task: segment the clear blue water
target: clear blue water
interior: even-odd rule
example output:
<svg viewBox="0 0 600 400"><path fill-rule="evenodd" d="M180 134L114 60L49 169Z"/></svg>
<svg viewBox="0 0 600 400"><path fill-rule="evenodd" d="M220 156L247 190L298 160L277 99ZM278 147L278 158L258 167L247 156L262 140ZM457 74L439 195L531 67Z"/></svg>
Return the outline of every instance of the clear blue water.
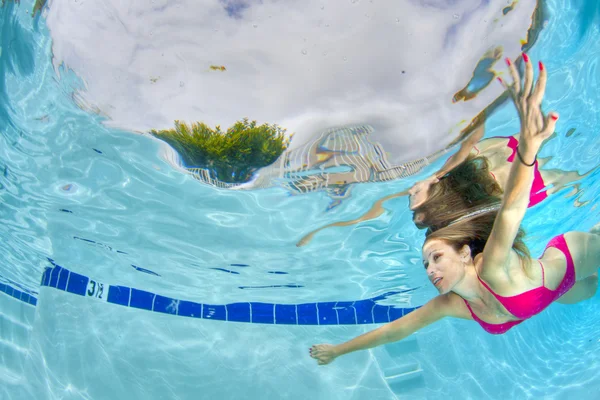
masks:
<svg viewBox="0 0 600 400"><path fill-rule="evenodd" d="M295 244L304 234L329 222L355 218L379 198L404 189L441 164L440 160L419 176L390 182L354 185L351 198L326 213L330 199L322 192L292 196L281 187L249 191L232 191L203 185L166 160L160 143L145 134L106 126L105 118L78 106L73 93L86 88L77 70L52 66L52 39L44 17L31 18L32 4L23 1L20 5L6 4L1 10L0 97L0 258L0 283L36 298L35 306L0 292L2 365L0 397L9 399L200 398L321 398L325 399L460 398L522 398L593 399L600 388L600 296L576 306L555 305L502 337L491 337L473 323L449 320L420 331L404 343L349 355L326 367L317 367L306 351L312 343L344 341L377 325L275 325L188 318L109 304L93 296L80 296L40 284L43 272L55 264L106 285L133 288L170 298L209 306L251 302L274 305L350 302L379 298L378 305L404 309L419 306L435 294L421 270L419 249L424 235L413 227L405 198L389 201L385 215L350 228L337 228L322 232L311 245L298 249ZM550 16L529 56L544 61L549 73L545 107L561 112L557 135L544 145L541 155L553 157L546 167L587 172L598 166L600 158L598 78L600 74L600 7L597 1L543 1ZM600 197L599 172L595 171L580 182L575 195L567 196L571 189L563 190L527 212L525 223L531 254L539 254L551 236L570 230L587 230L600 220L597 204ZM519 129L513 105L505 104L486 121L486 136L511 135Z"/></svg>

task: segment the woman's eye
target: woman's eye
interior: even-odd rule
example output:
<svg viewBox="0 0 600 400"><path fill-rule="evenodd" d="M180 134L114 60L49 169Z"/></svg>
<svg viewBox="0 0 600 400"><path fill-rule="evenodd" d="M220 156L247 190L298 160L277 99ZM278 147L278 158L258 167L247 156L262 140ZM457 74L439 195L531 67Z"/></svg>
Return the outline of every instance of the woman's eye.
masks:
<svg viewBox="0 0 600 400"><path fill-rule="evenodd" d="M440 255L434 255L433 259L437 262L438 258L439 260Z"/></svg>

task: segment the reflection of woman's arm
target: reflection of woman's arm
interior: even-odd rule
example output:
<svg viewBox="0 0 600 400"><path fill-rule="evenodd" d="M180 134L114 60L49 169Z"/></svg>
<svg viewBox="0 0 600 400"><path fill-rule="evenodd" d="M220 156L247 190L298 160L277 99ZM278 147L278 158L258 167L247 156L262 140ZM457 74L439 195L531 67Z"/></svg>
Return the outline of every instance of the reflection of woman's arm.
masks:
<svg viewBox="0 0 600 400"><path fill-rule="evenodd" d="M298 247L304 246L310 242L315 234L322 230L332 227L340 227L353 225L364 221L374 219L378 217L384 213L383 203L391 199L407 195L408 193L407 191L403 191L395 194L389 195L385 197L380 199L364 214L358 218L348 221L343 221L330 224L317 229L311 232L302 238L297 244Z"/></svg>
<svg viewBox="0 0 600 400"><path fill-rule="evenodd" d="M435 173L435 177L439 179L441 178L460 164L468 157L472 149L479 141L483 137L484 133L484 126L483 121L463 142L459 150L447 160L440 170Z"/></svg>

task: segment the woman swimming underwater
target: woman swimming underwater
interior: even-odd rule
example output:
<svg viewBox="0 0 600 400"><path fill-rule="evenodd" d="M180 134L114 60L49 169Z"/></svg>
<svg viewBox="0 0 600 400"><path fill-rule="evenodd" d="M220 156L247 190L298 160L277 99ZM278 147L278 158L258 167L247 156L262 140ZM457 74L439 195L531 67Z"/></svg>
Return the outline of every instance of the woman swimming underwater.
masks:
<svg viewBox="0 0 600 400"><path fill-rule="evenodd" d="M329 363L341 355L403 339L416 331L445 317L452 317L473 320L489 333L501 334L540 312L554 302L572 303L591 298L597 289L600 260L600 223L589 232L567 232L552 239L539 259L531 258L522 240L523 234L520 226L530 201L531 188L534 181L534 167L538 150L542 144L553 132L558 116L555 112L545 118L540 108L547 77L542 62L538 81L534 88L533 66L526 60L523 83L515 66L511 64L509 68L515 84L507 87L511 94L521 121L520 142L516 149L516 160L512 163L499 210L468 214L460 220L434 231L428 231L422 250L423 265L430 281L440 294L413 312L370 332L338 345L320 344L310 347L310 355L321 365Z"/></svg>

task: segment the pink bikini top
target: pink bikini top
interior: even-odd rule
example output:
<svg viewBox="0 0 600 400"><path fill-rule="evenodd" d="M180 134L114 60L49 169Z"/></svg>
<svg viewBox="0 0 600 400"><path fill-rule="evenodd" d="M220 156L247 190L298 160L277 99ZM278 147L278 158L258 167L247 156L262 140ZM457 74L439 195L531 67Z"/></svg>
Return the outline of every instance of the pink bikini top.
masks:
<svg viewBox="0 0 600 400"><path fill-rule="evenodd" d="M513 296L501 296L497 294L478 276L479 280L482 284L506 309L511 314L520 319L499 324L491 324L483 321L474 314L468 302L464 300L474 320L480 324L487 332L494 334L500 334L504 333L514 326L540 312L565 293L575 284L575 272L573 260L563 235L559 235L551 240L545 248L554 247L561 251L566 256L567 266L565 275L558 287L554 291L545 287L544 270L543 265L540 261L543 281L541 286Z"/></svg>

